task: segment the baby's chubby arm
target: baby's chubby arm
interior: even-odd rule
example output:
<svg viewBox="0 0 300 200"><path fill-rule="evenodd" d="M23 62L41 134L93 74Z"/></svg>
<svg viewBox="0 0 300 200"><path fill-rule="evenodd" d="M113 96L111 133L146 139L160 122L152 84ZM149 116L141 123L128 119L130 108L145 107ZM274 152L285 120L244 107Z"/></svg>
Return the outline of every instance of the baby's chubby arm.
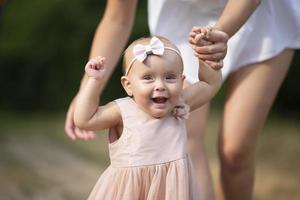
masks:
<svg viewBox="0 0 300 200"><path fill-rule="evenodd" d="M220 69L219 68L221 67L215 66L214 68L210 65L203 61L198 57L199 61L199 82L197 82L187 87L183 90L183 97L185 101L190 107L191 111L194 110L207 103L214 97L220 88L221 86L222 81L222 77ZM196 33L195 37L209 37L209 29L208 32L203 34L198 32L199 36ZM197 43L193 45L197 45Z"/></svg>
<svg viewBox="0 0 300 200"><path fill-rule="evenodd" d="M92 130L96 131L115 126L121 121L121 115L116 103L112 102L105 105L99 107L100 100L100 96L103 90L104 78L106 76L105 63L105 58L99 56L90 60L85 67L85 71L87 75L88 79L87 78L86 83L80 91L77 98L77 102L75 106L74 113L74 122L77 127L87 130Z"/></svg>

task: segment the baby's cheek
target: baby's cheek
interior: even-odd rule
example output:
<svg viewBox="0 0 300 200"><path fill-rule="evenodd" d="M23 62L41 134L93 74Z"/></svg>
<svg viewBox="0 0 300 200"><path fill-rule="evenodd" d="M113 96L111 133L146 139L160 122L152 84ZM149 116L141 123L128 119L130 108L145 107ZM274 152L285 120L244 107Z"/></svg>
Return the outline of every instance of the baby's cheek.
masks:
<svg viewBox="0 0 300 200"><path fill-rule="evenodd" d="M180 99L181 92L176 92L178 93L174 93L174 96L173 94L171 102L174 106L177 105L179 97Z"/></svg>

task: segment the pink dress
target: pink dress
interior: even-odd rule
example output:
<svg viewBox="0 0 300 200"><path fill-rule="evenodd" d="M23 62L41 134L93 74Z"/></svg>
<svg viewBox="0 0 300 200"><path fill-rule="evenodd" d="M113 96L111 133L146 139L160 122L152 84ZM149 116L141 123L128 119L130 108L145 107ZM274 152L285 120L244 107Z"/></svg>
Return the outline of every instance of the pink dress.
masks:
<svg viewBox="0 0 300 200"><path fill-rule="evenodd" d="M193 172L192 165L187 155L187 150L186 146L187 140L185 121L171 115L158 119L154 118L143 112L131 98L127 97L125 98L117 99L116 102L121 112L123 123L123 132L120 138L116 141L109 144L109 148L111 163L110 165L99 178L88 199L91 200L183 200L193 200L200 199L199 189L197 185L196 176Z"/></svg>

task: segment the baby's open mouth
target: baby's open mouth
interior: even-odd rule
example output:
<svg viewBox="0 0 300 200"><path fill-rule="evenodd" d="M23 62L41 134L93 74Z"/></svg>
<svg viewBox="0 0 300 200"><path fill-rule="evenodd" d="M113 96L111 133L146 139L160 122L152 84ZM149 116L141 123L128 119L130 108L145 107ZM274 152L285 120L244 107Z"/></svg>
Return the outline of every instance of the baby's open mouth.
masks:
<svg viewBox="0 0 300 200"><path fill-rule="evenodd" d="M156 97L151 99L154 101L152 102L156 103L161 104L165 103L168 99L169 98L163 97Z"/></svg>

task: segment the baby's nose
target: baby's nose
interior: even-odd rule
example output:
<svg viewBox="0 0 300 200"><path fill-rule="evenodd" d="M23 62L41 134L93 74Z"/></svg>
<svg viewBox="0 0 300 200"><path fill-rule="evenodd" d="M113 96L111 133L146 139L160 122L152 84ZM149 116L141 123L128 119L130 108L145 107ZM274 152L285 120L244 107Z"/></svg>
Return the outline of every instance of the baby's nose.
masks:
<svg viewBox="0 0 300 200"><path fill-rule="evenodd" d="M166 88L164 82L159 80L159 81L156 82L155 87L155 91L162 91L166 90Z"/></svg>

